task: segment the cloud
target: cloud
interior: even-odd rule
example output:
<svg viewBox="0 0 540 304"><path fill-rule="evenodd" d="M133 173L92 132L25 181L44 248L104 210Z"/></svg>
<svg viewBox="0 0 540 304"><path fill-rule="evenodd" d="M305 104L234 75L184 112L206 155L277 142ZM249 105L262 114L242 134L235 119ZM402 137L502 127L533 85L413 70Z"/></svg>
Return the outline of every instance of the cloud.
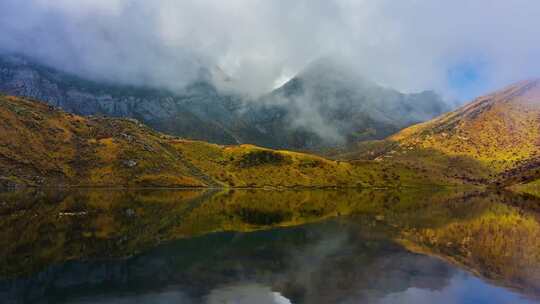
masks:
<svg viewBox="0 0 540 304"><path fill-rule="evenodd" d="M256 303L265 304L291 304L291 301L286 298L279 293L272 291L270 287L253 283L244 283L229 286L225 286L217 289L212 290L208 296L206 296L206 303L209 304L227 303L244 304Z"/></svg>
<svg viewBox="0 0 540 304"><path fill-rule="evenodd" d="M433 303L447 304L468 302L481 303L533 303L517 294L508 291L502 288L489 285L479 279L469 275L460 271L454 275L447 286L440 290L432 290L425 288L410 287L404 291L393 293L386 295L382 298L372 302L375 304L387 304L410 303L424 304Z"/></svg>
<svg viewBox="0 0 540 304"><path fill-rule="evenodd" d="M377 82L408 92L434 88L448 97L466 98L524 78L538 75L540 68L540 42L537 38L540 21L533 17L540 14L540 2L533 0L500 1L388 0L303 0L289 1L241 0L157 1L129 0L70 1L66 0L2 0L0 4L0 48L6 51L22 53L63 69L95 78L127 83L142 84L178 89L204 74L204 69L218 67L234 80L234 88L251 95L261 94L302 69L310 62L322 56L335 56L347 61L351 67ZM480 64L474 86L467 85L463 88L454 80L456 69L473 69Z"/></svg>

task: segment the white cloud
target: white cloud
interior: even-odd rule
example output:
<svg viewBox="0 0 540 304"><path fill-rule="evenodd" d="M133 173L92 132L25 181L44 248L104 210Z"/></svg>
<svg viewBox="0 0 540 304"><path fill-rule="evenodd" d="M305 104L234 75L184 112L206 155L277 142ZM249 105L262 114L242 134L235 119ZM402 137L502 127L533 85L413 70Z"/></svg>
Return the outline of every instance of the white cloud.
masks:
<svg viewBox="0 0 540 304"><path fill-rule="evenodd" d="M453 93L462 98L465 93L448 84L448 70L478 59L483 65L481 81L469 91L474 93L492 89L514 81L540 74L540 42L538 38L540 2L533 0L476 0L405 0L401 1L305 0L288 1L242 0L157 1L127 0L72 1L66 0L3 0L0 4L0 48L24 53L77 73L129 83L144 83L179 88L196 78L201 67L216 65L237 80L238 88L248 94L258 94L271 89L279 78L301 70L307 63L322 55L334 55L347 60L351 66L376 81L407 92L434 88L451 97Z"/></svg>

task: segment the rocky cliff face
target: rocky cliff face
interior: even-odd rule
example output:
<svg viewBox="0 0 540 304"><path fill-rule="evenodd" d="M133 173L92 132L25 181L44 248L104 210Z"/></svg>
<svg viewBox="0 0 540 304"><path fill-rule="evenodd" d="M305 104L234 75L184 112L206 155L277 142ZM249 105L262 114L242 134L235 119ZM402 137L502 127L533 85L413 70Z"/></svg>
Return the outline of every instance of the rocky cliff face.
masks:
<svg viewBox="0 0 540 304"><path fill-rule="evenodd" d="M213 86L203 82L193 84L181 94L175 94L159 89L109 85L80 78L70 75L15 57L9 57L0 59L0 91L8 94L33 98L45 101L72 113L84 115L104 115L118 117L130 117L138 119L159 130L189 138L193 138L227 144L239 143L228 127L233 123L237 121L235 111L240 104L239 100L231 97L219 95Z"/></svg>
<svg viewBox="0 0 540 304"><path fill-rule="evenodd" d="M235 95L221 93L208 81L202 80L187 87L182 92L174 93L159 89L107 84L70 75L21 58L22 57L0 57L0 92L42 100L72 113L84 115L100 115L135 118L160 131L187 138L202 140L223 144L251 143L272 148L315 150L370 139L382 138L414 123L429 119L447 110L446 106L436 94L429 92L408 95L356 80L354 75L326 65L314 65L279 89L257 100L247 100Z"/></svg>

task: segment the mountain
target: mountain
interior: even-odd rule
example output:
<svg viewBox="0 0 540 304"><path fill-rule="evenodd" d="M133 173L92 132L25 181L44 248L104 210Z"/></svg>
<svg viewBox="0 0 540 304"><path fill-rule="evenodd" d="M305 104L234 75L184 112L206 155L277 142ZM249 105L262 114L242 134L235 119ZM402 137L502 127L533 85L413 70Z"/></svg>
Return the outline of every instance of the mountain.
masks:
<svg viewBox="0 0 540 304"><path fill-rule="evenodd" d="M94 113L133 117L138 120L73 115L36 102L14 97L2 97L2 121L0 131L8 135L0 139L0 178L4 184L38 184L56 182L69 185L157 185L201 187L214 186L235 187L239 186L270 187L361 185L436 184L489 184L507 186L521 184L533 194L540 178L540 80L524 81L477 99L465 106L427 122L408 127L382 140L362 141L383 136L417 120L423 120L443 110L442 102L430 102L437 96L429 92L407 95L375 85L344 68L332 64L316 63L280 88L255 102L246 103L234 96L225 97L208 83L200 82L187 87L181 96L162 90L113 86L105 86L11 59L11 68L1 70L0 90L15 91L20 95L40 96L70 112ZM269 147L315 150L352 141L361 141L334 157L354 162L333 161L307 154L270 150L251 145L225 146L184 139L199 136L227 144L253 142ZM173 134L182 134L183 139L158 133L141 124L139 120L157 129Z"/></svg>
<svg viewBox="0 0 540 304"><path fill-rule="evenodd" d="M92 116L84 117L62 111L44 103L17 97L0 95L0 186L6 187L29 186L112 186L187 187L270 187L274 188L303 187L397 187L405 184L411 185L431 182L417 176L410 170L402 166L360 162L345 162L328 160L317 156L287 151L277 151L249 145L225 146L183 139L162 134L151 129L133 119L109 118Z"/></svg>
<svg viewBox="0 0 540 304"><path fill-rule="evenodd" d="M429 91L412 94L404 94L392 89L382 87L365 79L361 74L334 60L324 59L313 63L291 80L253 104L244 116L244 120L272 138L278 139L273 145L298 149L315 149L345 145L365 140L384 138L410 125L428 120L451 109L435 92Z"/></svg>
<svg viewBox="0 0 540 304"><path fill-rule="evenodd" d="M238 137L242 134L243 129L251 132L248 126L244 126L236 113L238 107L242 105L240 100L231 96L222 95L207 81L203 79L187 87L180 93L173 93L163 89L149 88L110 84L82 78L47 67L18 56L2 56L0 60L0 91L10 95L34 98L43 101L72 113L82 115L103 115L115 117L129 117L137 119L156 129L175 135L225 144L232 144L239 143Z"/></svg>
<svg viewBox="0 0 540 304"><path fill-rule="evenodd" d="M255 100L232 94L226 94L216 89L207 76L178 92L160 89L111 84L85 79L50 68L18 56L0 56L0 91L10 95L23 96L45 101L68 112L81 115L99 115L134 118L161 132L190 139L202 140L222 144L236 144L249 143L272 148L307 150L315 151L367 139L380 139L414 123L427 120L448 110L446 105L434 92L424 92L416 94L404 94L369 83L348 68L329 61L318 61L283 86L268 94Z"/></svg>
<svg viewBox="0 0 540 304"><path fill-rule="evenodd" d="M363 158L396 161L402 163L412 163L425 170L437 169L446 175L481 183L492 183L505 185L530 182L540 178L540 80L534 79L520 82L488 95L481 97L453 112L441 116L430 121L409 127L382 141L359 144L355 152L343 155L347 159Z"/></svg>

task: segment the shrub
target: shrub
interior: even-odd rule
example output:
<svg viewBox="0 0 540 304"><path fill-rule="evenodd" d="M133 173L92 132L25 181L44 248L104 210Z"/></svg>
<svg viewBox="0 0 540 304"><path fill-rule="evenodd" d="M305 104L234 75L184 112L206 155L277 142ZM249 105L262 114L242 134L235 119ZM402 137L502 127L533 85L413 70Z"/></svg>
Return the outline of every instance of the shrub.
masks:
<svg viewBox="0 0 540 304"><path fill-rule="evenodd" d="M265 150L259 150L257 151L253 151L243 155L238 162L238 166L244 168L253 167L261 165L277 165L282 164L286 162L285 156L279 153L271 151Z"/></svg>

